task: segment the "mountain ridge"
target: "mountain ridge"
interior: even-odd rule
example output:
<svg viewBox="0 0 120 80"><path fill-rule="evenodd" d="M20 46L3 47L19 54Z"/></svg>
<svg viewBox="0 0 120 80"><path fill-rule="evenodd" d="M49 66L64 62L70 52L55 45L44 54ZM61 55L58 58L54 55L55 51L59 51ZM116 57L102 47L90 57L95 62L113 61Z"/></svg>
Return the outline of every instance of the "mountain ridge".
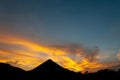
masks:
<svg viewBox="0 0 120 80"><path fill-rule="evenodd" d="M78 72L74 72L69 70L62 67L52 60L50 59L47 60L40 65L38 66L34 69L29 71L25 71L19 68L15 67L12 66L8 64L0 63L0 79L2 78L4 80L120 80L120 69L118 72L106 69L105 70L101 70L97 72L93 73L87 73L87 72L84 74L83 74L80 72L76 73Z"/></svg>

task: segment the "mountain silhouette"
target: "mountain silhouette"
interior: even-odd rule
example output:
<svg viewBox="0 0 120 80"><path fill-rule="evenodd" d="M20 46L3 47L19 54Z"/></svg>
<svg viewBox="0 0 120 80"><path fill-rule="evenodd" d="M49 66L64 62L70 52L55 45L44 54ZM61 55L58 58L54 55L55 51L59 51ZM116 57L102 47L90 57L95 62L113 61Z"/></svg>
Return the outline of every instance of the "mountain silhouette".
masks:
<svg viewBox="0 0 120 80"><path fill-rule="evenodd" d="M15 67L12 66L8 64L0 63L0 80L120 80L120 70L116 72L116 71L106 69L98 71L99 72L91 73L87 73L87 72L84 74L83 74L79 72L74 72L64 68L55 62L50 59L46 61L45 62L34 69L29 71L25 71L19 68Z"/></svg>
<svg viewBox="0 0 120 80"><path fill-rule="evenodd" d="M39 80L37 79L42 80L50 80L48 79L53 80L74 80L75 76L74 77L75 73L76 72L70 71L67 69L65 69L50 59L48 60L39 66L34 69L30 71L28 71L30 78L30 79Z"/></svg>
<svg viewBox="0 0 120 80"><path fill-rule="evenodd" d="M38 72L36 71L40 72L38 71L49 71L47 70L51 71L55 70L56 71L60 71L57 69L63 69L61 70L65 69L50 59L49 59L46 61L45 62L34 69L32 71Z"/></svg>
<svg viewBox="0 0 120 80"><path fill-rule="evenodd" d="M19 68L15 67L12 66L8 64L0 63L0 78L4 79L5 80L17 80L15 79L19 80L23 79L21 78L25 76L24 73L25 75L25 71Z"/></svg>

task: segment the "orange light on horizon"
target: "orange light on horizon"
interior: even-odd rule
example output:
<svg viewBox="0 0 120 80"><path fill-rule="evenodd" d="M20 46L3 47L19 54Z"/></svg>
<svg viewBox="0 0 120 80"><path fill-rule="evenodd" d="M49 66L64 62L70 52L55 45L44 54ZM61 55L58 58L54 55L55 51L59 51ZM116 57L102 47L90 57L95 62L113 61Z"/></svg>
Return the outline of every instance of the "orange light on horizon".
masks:
<svg viewBox="0 0 120 80"><path fill-rule="evenodd" d="M69 51L66 50L53 47L41 45L34 42L32 42L28 40L23 39L15 37L16 36L4 36L6 35L2 36L0 34L0 37L3 37L0 39L0 43L6 44L14 46L14 45L17 46L21 46L26 48L23 50L20 49L20 50L13 48L15 49L7 51L3 50L0 50L0 62L6 63L10 63L10 64L21 68L25 70L29 70L34 68L45 61L45 60L49 59L49 58L53 60L65 68L78 72L81 71L81 72L85 72L87 70L89 71L101 69L105 68L109 66L111 66L114 64L110 65L112 64L105 64L95 61L91 61L88 59L82 56L83 52L80 53L82 54L76 54L76 57L83 57L83 59L82 60L78 62L75 60L69 57L67 54L69 54Z"/></svg>

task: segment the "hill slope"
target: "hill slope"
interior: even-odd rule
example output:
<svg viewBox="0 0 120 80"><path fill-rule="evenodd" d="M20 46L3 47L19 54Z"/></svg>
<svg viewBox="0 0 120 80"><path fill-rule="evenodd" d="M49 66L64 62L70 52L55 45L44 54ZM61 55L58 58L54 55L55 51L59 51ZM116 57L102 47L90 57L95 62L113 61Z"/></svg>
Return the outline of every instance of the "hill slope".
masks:
<svg viewBox="0 0 120 80"><path fill-rule="evenodd" d="M14 67L8 64L0 63L0 80L2 78L4 80L21 80L23 76L24 78L25 75L25 71L19 68Z"/></svg>

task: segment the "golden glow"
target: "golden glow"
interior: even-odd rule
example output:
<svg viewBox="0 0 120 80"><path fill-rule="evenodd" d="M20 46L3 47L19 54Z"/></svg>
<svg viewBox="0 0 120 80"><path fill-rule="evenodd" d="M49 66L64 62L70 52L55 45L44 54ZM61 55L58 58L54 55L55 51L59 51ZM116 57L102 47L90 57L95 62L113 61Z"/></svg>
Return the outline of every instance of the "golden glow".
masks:
<svg viewBox="0 0 120 80"><path fill-rule="evenodd" d="M69 53L70 52L64 49L61 49L53 47L41 45L30 41L28 40L23 39L15 37L16 36L12 36L0 35L0 43L11 46L10 50L5 49L7 50L0 49L0 62L7 63L11 64L11 65L19 67L25 70L30 70L34 68L49 58L53 60L65 68L78 72L79 71L83 72L87 71L87 70L92 72L92 71L105 68L109 66L111 66L111 64L103 64L99 62L95 61L91 61L83 56L84 55L81 55L85 53L79 51L79 54L75 54L75 55L78 59L80 57L83 59L80 61L70 58L68 55ZM18 46L21 48L15 48L15 46L18 47ZM6 47L7 49L7 46Z"/></svg>

